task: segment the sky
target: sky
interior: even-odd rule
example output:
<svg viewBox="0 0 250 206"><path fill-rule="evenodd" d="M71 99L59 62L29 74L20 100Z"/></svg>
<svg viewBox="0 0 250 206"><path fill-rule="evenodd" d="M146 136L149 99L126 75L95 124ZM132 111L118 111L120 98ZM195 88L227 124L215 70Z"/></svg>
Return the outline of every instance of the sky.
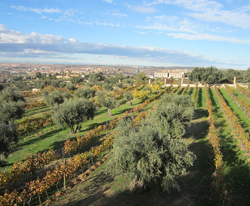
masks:
<svg viewBox="0 0 250 206"><path fill-rule="evenodd" d="M244 70L250 67L250 0L135 0L33 0L0 0L0 62L16 62L82 64L90 64L152 66L180 66L230 68Z"/></svg>

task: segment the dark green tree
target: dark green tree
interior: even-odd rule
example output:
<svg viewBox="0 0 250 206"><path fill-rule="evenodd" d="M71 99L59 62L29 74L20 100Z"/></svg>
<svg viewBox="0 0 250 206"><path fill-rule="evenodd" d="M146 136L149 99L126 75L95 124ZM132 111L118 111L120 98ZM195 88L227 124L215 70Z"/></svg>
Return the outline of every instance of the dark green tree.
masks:
<svg viewBox="0 0 250 206"><path fill-rule="evenodd" d="M47 105L52 106L56 105L57 104L62 104L64 101L64 92L55 90L56 91L50 92L49 92L45 90L43 93L44 98Z"/></svg>
<svg viewBox="0 0 250 206"><path fill-rule="evenodd" d="M63 81L59 83L59 87L62 88L66 86L66 83Z"/></svg>
<svg viewBox="0 0 250 206"><path fill-rule="evenodd" d="M113 152L107 165L107 171L113 174L122 174L134 178L134 182L141 182L141 185L148 186L154 183L161 186L163 190L170 192L171 189L181 189L176 179L187 170L185 169L192 165L196 155L189 151L186 143L180 139L174 139L170 138L170 135L162 131L160 126L156 124L151 124L147 122L141 123L136 127L134 127L131 118L127 118L120 121L116 129L113 147Z"/></svg>
<svg viewBox="0 0 250 206"><path fill-rule="evenodd" d="M97 84L101 82L102 81L104 81L104 78L102 73L100 72L98 73L91 73L89 77L89 82L91 82L95 84Z"/></svg>
<svg viewBox="0 0 250 206"><path fill-rule="evenodd" d="M23 106L23 102L19 100L18 102L10 101L12 102L8 102L5 100L1 100L3 101L0 101L1 106L0 111L0 115L1 121L5 123L7 125L13 124L16 119L20 119L22 116L24 112Z"/></svg>
<svg viewBox="0 0 250 206"><path fill-rule="evenodd" d="M35 81L34 84L35 88L43 90L41 89L44 89L45 85L46 84L42 81Z"/></svg>
<svg viewBox="0 0 250 206"><path fill-rule="evenodd" d="M126 80L125 78L125 83L132 85L134 84L134 82L132 78L127 78Z"/></svg>
<svg viewBox="0 0 250 206"><path fill-rule="evenodd" d="M12 102L12 101L16 102L21 101L25 101L24 97L21 96L21 95L15 88L11 87L6 87L6 88L2 90L2 94L0 95L0 99L5 101L8 102Z"/></svg>
<svg viewBox="0 0 250 206"><path fill-rule="evenodd" d="M144 73L140 73L136 75L134 76L136 77L134 77L137 83L140 84L144 84L147 79L147 78Z"/></svg>
<svg viewBox="0 0 250 206"><path fill-rule="evenodd" d="M13 148L14 144L18 142L18 136L16 130L16 126L14 125L7 125L3 123L0 123L0 154L4 155L7 158L9 154L13 151ZM1 158L0 161L1 163Z"/></svg>
<svg viewBox="0 0 250 206"><path fill-rule="evenodd" d="M54 88L58 88L61 86L59 86L62 80L58 79L60 80L52 80L51 82L51 86L56 87Z"/></svg>
<svg viewBox="0 0 250 206"><path fill-rule="evenodd" d="M74 84L73 84L70 82L71 83L67 83L66 87L69 91L73 91L77 89Z"/></svg>
<svg viewBox="0 0 250 206"><path fill-rule="evenodd" d="M76 93L75 93L77 97L82 98L90 99L91 98L95 96L95 92L96 92L93 88L87 87L83 88L81 88L77 89Z"/></svg>
<svg viewBox="0 0 250 206"><path fill-rule="evenodd" d="M123 83L121 82L122 83L118 83L120 82L116 83L116 87L123 88Z"/></svg>
<svg viewBox="0 0 250 206"><path fill-rule="evenodd" d="M100 96L98 97L100 101L102 106L106 108L107 108L108 112L108 115L111 116L113 115L111 111L111 109L112 109L118 106L117 100L115 98L109 97L104 98L103 96Z"/></svg>
<svg viewBox="0 0 250 206"><path fill-rule="evenodd" d="M80 83L83 82L84 79L80 76L76 77L71 77L70 82L71 80L72 84L74 84L75 85Z"/></svg>
<svg viewBox="0 0 250 206"><path fill-rule="evenodd" d="M186 128L191 120L194 113L194 110L192 101L189 95L179 95L175 94L173 95L164 95L161 100L155 111L150 115L150 119L155 123L161 126L162 131L167 131L171 138L178 138L182 136L185 132Z"/></svg>
<svg viewBox="0 0 250 206"><path fill-rule="evenodd" d="M72 134L78 132L80 132L81 126L82 123L90 119L94 118L95 111L95 107L93 103L93 102L90 101L85 99L80 99L76 98L74 99L66 100L65 102L60 105L55 106L53 109L52 120L59 126L68 126L70 129L70 133ZM74 129L75 124L76 128Z"/></svg>
<svg viewBox="0 0 250 206"><path fill-rule="evenodd" d="M42 76L41 72L37 72L36 74L35 72L35 77L37 78L41 78Z"/></svg>
<svg viewBox="0 0 250 206"><path fill-rule="evenodd" d="M104 89L108 91L112 91L113 89L113 85L111 84L105 83L103 86Z"/></svg>
<svg viewBox="0 0 250 206"><path fill-rule="evenodd" d="M125 91L123 97L124 95L124 97L128 102L129 100L129 104L131 107L132 103L131 100L133 100L133 94L131 92Z"/></svg>

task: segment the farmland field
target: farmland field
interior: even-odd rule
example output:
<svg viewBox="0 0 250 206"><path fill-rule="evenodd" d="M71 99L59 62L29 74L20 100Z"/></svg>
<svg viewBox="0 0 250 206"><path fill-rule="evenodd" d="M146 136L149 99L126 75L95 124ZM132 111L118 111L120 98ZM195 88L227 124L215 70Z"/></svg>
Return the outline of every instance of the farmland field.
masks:
<svg viewBox="0 0 250 206"><path fill-rule="evenodd" d="M83 123L80 132L76 134L69 134L70 130L66 127L60 128L51 123L45 125L35 131L21 135L19 143L15 146L14 151L5 161L5 165L1 169L0 193L8 200L0 199L0 203L9 200L10 205L16 203L21 205L25 202L34 205L42 204L63 205L223 205L250 205L250 190L249 186L250 182L250 146L249 141L250 123L247 112L243 112L241 105L235 102L234 96L226 89L213 87L209 88L170 87L160 89L159 93L151 94L145 102L135 98L131 106L124 99L118 100L123 103L118 108L112 109L113 116L107 116L107 109L101 107L96 111L94 119ZM157 185L153 185L148 191L138 194L131 193L128 188L133 179L120 175L114 176L105 172L107 163L112 152L112 145L115 140L114 129L118 122L130 115L134 116L134 125L146 119L148 114L156 109L163 95L169 95L173 93L180 95L188 95L194 102L195 111L192 119L184 135L180 138L188 145L188 149L197 156L192 166L187 168L187 172L177 178L181 188L180 192L173 191L169 193L161 191ZM46 113L50 111L50 107L46 106L27 110L22 118L41 118ZM250 105L250 101L239 90L233 89L238 98ZM28 172L23 168L31 168ZM40 161L39 164L33 160ZM7 188L9 192L3 190Z"/></svg>

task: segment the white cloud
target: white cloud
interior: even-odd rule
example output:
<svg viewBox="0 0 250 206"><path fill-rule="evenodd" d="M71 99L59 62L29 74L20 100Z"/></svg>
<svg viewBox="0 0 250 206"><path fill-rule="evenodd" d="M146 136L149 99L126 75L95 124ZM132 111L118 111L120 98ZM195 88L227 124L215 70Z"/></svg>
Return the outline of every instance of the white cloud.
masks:
<svg viewBox="0 0 250 206"><path fill-rule="evenodd" d="M31 34L24 34L17 31L9 30L8 30L3 26L5 25L0 24L0 43L5 44L9 43L12 44L16 44L35 43L46 44L59 43L63 43L64 40L63 37L49 34L41 35L41 34L34 32L29 33Z"/></svg>
<svg viewBox="0 0 250 206"><path fill-rule="evenodd" d="M46 8L42 9L38 8L33 8L27 7L29 8L22 6L11 6L11 8L21 11L27 11L34 12L39 14L46 13L61 13L62 11L60 9L56 8Z"/></svg>
<svg viewBox="0 0 250 206"><path fill-rule="evenodd" d="M230 42L240 44L250 44L250 39L246 39L232 38L220 36L212 35L205 33L207 34L191 34L193 35L182 33L168 33L165 35L171 36L175 38L178 38L190 40L202 40L219 41Z"/></svg>
<svg viewBox="0 0 250 206"><path fill-rule="evenodd" d="M105 26L117 27L121 27L120 24L114 23L104 22L106 21L102 22L96 21L92 23L95 23L93 24Z"/></svg>
<svg viewBox="0 0 250 206"><path fill-rule="evenodd" d="M129 17L127 16L129 15L116 12L111 13L112 16L125 17Z"/></svg>
<svg viewBox="0 0 250 206"><path fill-rule="evenodd" d="M222 22L227 24L230 25L243 28L246 29L250 29L250 15L245 13L240 12L226 11L218 11L220 12L208 11L210 12L202 13L188 13L187 15L191 16L191 17L209 22Z"/></svg>
<svg viewBox="0 0 250 206"><path fill-rule="evenodd" d="M153 17L157 20L152 24L154 25L146 26L136 26L136 28L141 29L159 30L164 31L179 31L192 33L196 33L195 28L196 30L196 26L191 23L187 18L182 21L177 21L178 17L174 16L168 16L162 15L164 16L157 16Z"/></svg>
<svg viewBox="0 0 250 206"><path fill-rule="evenodd" d="M161 21L166 22L172 22L178 19L178 17L176 16L170 16L163 15L159 16L155 16L154 18Z"/></svg>
<svg viewBox="0 0 250 206"><path fill-rule="evenodd" d="M173 50L169 50L161 48L151 47L131 46L110 44L98 43L86 43L79 42L75 39L72 38L66 39L61 36L57 36L49 34L41 34L34 32L29 33L31 34L26 34L16 31L6 29L3 25L0 24L0 50L1 54L5 54L4 56L8 57L19 56L23 57L27 56L39 56L43 55L49 58L49 54L53 60L55 55L59 57L63 55L76 54L106 55L107 56L125 57L129 59L134 59L142 61L147 60L155 62L164 62L166 63L190 65L207 63L212 64L213 63L200 56L196 56L186 52Z"/></svg>
<svg viewBox="0 0 250 206"><path fill-rule="evenodd" d="M76 43L78 41L76 39L72 38L71 39L70 37L69 42Z"/></svg>
<svg viewBox="0 0 250 206"><path fill-rule="evenodd" d="M157 12L155 11L157 10L152 7L137 6L133 6L127 5L128 8L136 12L147 13L152 13Z"/></svg>
<svg viewBox="0 0 250 206"><path fill-rule="evenodd" d="M153 5L162 4L162 3L179 6L184 8L185 9L192 11L193 12L188 12L187 15L197 19L202 20L209 22L222 22L226 24L246 29L250 29L250 15L244 12L250 10L250 5L241 8L241 11L235 11L223 10L223 5L215 1L205 0L157 0L150 3L146 3L144 4L149 6Z"/></svg>
<svg viewBox="0 0 250 206"><path fill-rule="evenodd" d="M156 0L156 1L149 3L147 3L145 4L149 6L153 5L162 4L162 3L174 5L181 6L185 8L186 9L196 11L201 11L214 10L218 10L222 8L223 6L222 4L215 2L217 1L201 0Z"/></svg>
<svg viewBox="0 0 250 206"><path fill-rule="evenodd" d="M104 2L111 3L114 1L112 0L103 0Z"/></svg>
<svg viewBox="0 0 250 206"><path fill-rule="evenodd" d="M250 3L249 5L242 7L241 10L243 12L250 11Z"/></svg>

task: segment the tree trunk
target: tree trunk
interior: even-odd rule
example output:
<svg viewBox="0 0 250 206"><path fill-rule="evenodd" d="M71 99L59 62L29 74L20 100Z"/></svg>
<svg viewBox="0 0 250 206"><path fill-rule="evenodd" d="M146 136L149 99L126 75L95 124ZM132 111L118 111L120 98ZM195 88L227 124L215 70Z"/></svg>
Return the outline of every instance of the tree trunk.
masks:
<svg viewBox="0 0 250 206"><path fill-rule="evenodd" d="M76 133L79 133L81 129L81 124L79 124L76 129Z"/></svg>
<svg viewBox="0 0 250 206"><path fill-rule="evenodd" d="M145 183L143 180L139 180L137 176L135 176L133 180L134 181L130 183L129 188L129 189L131 192L136 194L137 193L141 193L147 190Z"/></svg>
<svg viewBox="0 0 250 206"><path fill-rule="evenodd" d="M132 104L131 100L130 102L129 100L129 106L133 105Z"/></svg>
<svg viewBox="0 0 250 206"><path fill-rule="evenodd" d="M109 116L113 116L112 111L111 113L111 109L108 109L108 114Z"/></svg>
<svg viewBox="0 0 250 206"><path fill-rule="evenodd" d="M75 133L74 130L73 126L69 126L70 128L70 134L74 134Z"/></svg>

